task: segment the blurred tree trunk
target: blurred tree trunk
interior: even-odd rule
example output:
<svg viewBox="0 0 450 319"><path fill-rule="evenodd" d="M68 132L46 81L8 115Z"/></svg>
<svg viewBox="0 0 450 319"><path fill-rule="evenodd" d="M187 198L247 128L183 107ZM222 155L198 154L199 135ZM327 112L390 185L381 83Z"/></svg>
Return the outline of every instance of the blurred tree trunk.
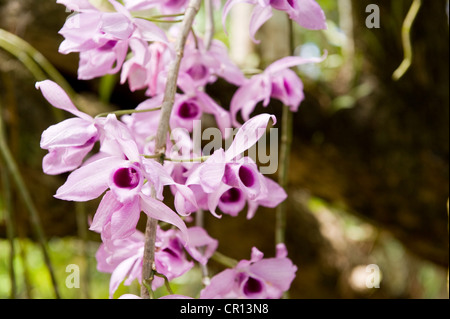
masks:
<svg viewBox="0 0 450 319"><path fill-rule="evenodd" d="M422 257L448 267L448 240L446 204L449 192L449 172L448 168L449 152L449 61L448 24L445 1L428 1L422 7L413 26L411 35L414 53L413 65L399 82L392 81L392 75L403 59L403 49L401 45L401 26L412 1L376 0L381 12L381 29L368 29L365 24L367 14L364 10L370 1L353 0L356 63L362 63L360 73L355 75L355 84L370 83L375 86L374 93L356 102L353 108L332 112L330 103L323 97L325 92L318 88L310 95L296 116L296 134L299 148L292 165L300 170L293 177L292 186L307 189L313 194L335 202L343 203L352 211L388 229L413 252Z"/></svg>

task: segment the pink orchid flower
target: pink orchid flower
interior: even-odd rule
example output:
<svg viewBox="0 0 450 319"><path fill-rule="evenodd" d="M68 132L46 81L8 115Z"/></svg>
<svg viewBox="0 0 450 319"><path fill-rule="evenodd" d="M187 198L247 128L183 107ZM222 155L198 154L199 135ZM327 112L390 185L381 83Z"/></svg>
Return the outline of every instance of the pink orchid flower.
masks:
<svg viewBox="0 0 450 319"><path fill-rule="evenodd" d="M158 227L157 231L155 259L156 271L171 280L179 277L188 271L194 266L193 262L188 260L185 252L189 253L193 259L205 265L216 249L218 245L218 241L210 237L203 228L195 227L188 228L188 234L190 241L187 245L179 231L172 229L165 232ZM141 284L143 254L145 238L143 233L137 231L128 237L114 240L102 236L103 242L96 253L97 267L99 271L112 274L110 282L110 298L112 298L116 290L123 281L125 285L130 285L134 280L138 280ZM163 278L155 277L151 288L156 289L164 284Z"/></svg>
<svg viewBox="0 0 450 319"><path fill-rule="evenodd" d="M252 249L251 260L241 260L236 267L223 271L212 278L210 283L206 288L201 291L200 298L205 299L279 299L285 291L289 290L290 285L294 279L297 268L287 256L287 251L284 244L277 245L277 254L275 258L271 258L263 259L264 255L256 248Z"/></svg>
<svg viewBox="0 0 450 319"><path fill-rule="evenodd" d="M224 43L218 40L212 40L209 50L206 50L204 42L202 38L198 37L196 42L191 38L188 42L185 49L185 54L180 69L181 75L179 82L180 87L188 85L192 86L196 88L203 87L216 81L217 77L221 77L230 83L240 87L246 80L245 76L239 68L230 59L227 48ZM184 85L184 81L188 82Z"/></svg>
<svg viewBox="0 0 450 319"><path fill-rule="evenodd" d="M130 90L133 92L137 90L146 89L146 96L152 96L159 95L164 93L165 85L165 77L162 75L166 74L168 67L174 56L174 51L171 46L161 42L154 42L148 45L147 41L140 39L134 38L130 40L130 47L133 53L133 56L123 64L121 75L121 84L124 84L128 80Z"/></svg>
<svg viewBox="0 0 450 319"><path fill-rule="evenodd" d="M274 207L286 199L287 196L285 192L279 185L265 177L259 172L256 164L248 157L241 158L241 154L256 144L264 133L270 120L276 123L276 119L273 115L267 114L261 114L249 120L240 128L228 150L219 149L203 163L194 167L187 173L189 176L185 184L192 188L196 185L200 186L203 192L207 194L207 207L214 216L221 217L215 213L217 206L221 206L224 210L224 212L234 216L238 213L238 209L243 207L246 201L249 200L249 210L247 215L248 219L253 217L258 206ZM201 200L197 200L200 206Z"/></svg>
<svg viewBox="0 0 450 319"><path fill-rule="evenodd" d="M268 66L263 73L254 76L238 89L232 99L230 109L233 123L237 128L241 125L236 118L239 111L245 121L249 120L251 114L259 102L263 101L263 106L267 107L271 98L278 99L291 108L291 111L296 112L300 104L304 100L303 86L302 82L295 72L289 69L291 67L308 63L321 63L326 57L326 53L323 57L317 58L287 57L279 60Z"/></svg>
<svg viewBox="0 0 450 319"><path fill-rule="evenodd" d="M79 79L87 80L102 76L106 74L113 74L118 72L122 67L127 55L130 39L135 38L150 42L156 41L167 43L167 38L164 32L152 22L142 19L134 18L124 6L115 0L109 0L109 2L114 8L116 12L103 12L92 6L85 3L85 1L66 1L62 0L58 1L71 9L75 10L80 13L69 17L60 32L65 38L59 49L60 53L67 54L73 52L80 52L80 63L78 71Z"/></svg>
<svg viewBox="0 0 450 319"><path fill-rule="evenodd" d="M136 144L126 126L117 120L115 115L108 115L104 127L107 136L102 144L104 155L98 159L87 163L71 173L64 184L57 191L55 198L71 201L87 201L97 198L109 189L103 197L95 215L90 230L101 232L107 227L111 227L112 239L127 237L133 232L139 219L140 212L144 211L148 216L174 225L180 229L187 239L186 227L182 219L173 211L159 200L150 196L150 184L161 193L165 182L154 172L164 170L160 164L152 160L143 159L140 155ZM193 194L184 193L187 197L191 196L191 201L196 202ZM149 182L144 184L144 179Z"/></svg>
<svg viewBox="0 0 450 319"><path fill-rule="evenodd" d="M43 170L46 174L55 175L71 171L80 166L84 158L92 149L96 141L100 140L101 131L103 123L102 119L95 119L88 115L78 110L64 90L59 85L52 81L48 80L36 83L36 88L40 90L49 103L55 107L71 113L77 117L71 118L50 127L42 133L40 145L42 149L50 151L43 159Z"/></svg>
<svg viewBox="0 0 450 319"><path fill-rule="evenodd" d="M292 20L296 22L301 26L305 28L315 30L326 29L327 27L325 14L319 5L315 0L228 0L224 7L222 18L222 22L225 30L226 19L232 7L239 3L247 3L255 5L250 22L250 36L255 43L259 43L261 41L256 40L255 36L260 27L272 17L273 13L273 9L286 12Z"/></svg>

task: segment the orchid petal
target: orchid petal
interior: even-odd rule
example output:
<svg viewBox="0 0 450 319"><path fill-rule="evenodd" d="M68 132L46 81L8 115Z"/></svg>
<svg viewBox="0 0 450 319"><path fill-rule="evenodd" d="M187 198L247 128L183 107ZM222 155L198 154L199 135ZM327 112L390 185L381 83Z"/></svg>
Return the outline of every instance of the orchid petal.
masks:
<svg viewBox="0 0 450 319"><path fill-rule="evenodd" d="M82 202L94 199L100 196L108 187L108 180L112 169L125 161L118 157L107 157L91 163L76 170L69 175L65 184L59 188L54 196L56 198L69 201L78 201Z"/></svg>
<svg viewBox="0 0 450 319"><path fill-rule="evenodd" d="M120 209L123 204L116 200L114 194L110 191L106 192L99 205L95 214L91 225L89 230L94 231L99 233L103 231L104 226L108 223L111 218L112 214Z"/></svg>
<svg viewBox="0 0 450 319"><path fill-rule="evenodd" d="M140 215L139 199L135 200L125 204L118 210L113 213L111 217L111 239L125 238L132 234L135 231Z"/></svg>
<svg viewBox="0 0 450 319"><path fill-rule="evenodd" d="M173 225L179 228L182 234L183 240L188 244L188 239L187 228L184 222L176 213L163 203L160 201L144 195L141 195L141 207L144 212L150 217Z"/></svg>
<svg viewBox="0 0 450 319"><path fill-rule="evenodd" d="M250 23L250 35L253 42L257 44L261 42L260 41L255 39L256 34L263 24L267 22L273 15L271 6L256 6L253 11Z"/></svg>
<svg viewBox="0 0 450 319"><path fill-rule="evenodd" d="M212 278L210 284L206 288L201 291L200 296L201 299L220 299L225 297L225 295L232 291L235 285L235 279L237 272L233 269L226 269Z"/></svg>
<svg viewBox="0 0 450 319"><path fill-rule="evenodd" d="M256 275L261 278L263 278L282 291L287 291L296 275L297 268L290 259L286 258L270 258L268 259L263 259L253 264L249 267L249 272Z"/></svg>
<svg viewBox="0 0 450 319"><path fill-rule="evenodd" d="M203 265L207 265L206 264L209 258L213 255L216 250L218 246L218 241L209 236L207 232L203 228L199 227L191 227L188 229L188 233L190 240L190 244L186 248L186 249L192 257ZM196 248L200 248L203 247L202 252Z"/></svg>
<svg viewBox="0 0 450 319"><path fill-rule="evenodd" d="M326 17L325 14L318 3L314 0L298 0L293 2L294 6L293 10L287 11L291 19L294 20L301 26L308 29L315 30L327 29Z"/></svg>
<svg viewBox="0 0 450 319"><path fill-rule="evenodd" d="M46 80L36 83L36 88L41 90L42 94L47 100L47 101L55 107L64 110L73 114L74 115L86 120L92 121L92 117L78 110L71 100L67 94L59 85L54 82L50 80Z"/></svg>
<svg viewBox="0 0 450 319"><path fill-rule="evenodd" d="M276 61L266 68L265 73L273 75L274 74L285 69L287 69L296 66L311 63L318 63L323 62L326 58L328 54L326 51L322 57L317 57L305 58L298 56L289 56Z"/></svg>
<svg viewBox="0 0 450 319"><path fill-rule="evenodd" d="M82 146L97 135L97 129L93 123L80 118L70 118L55 125L51 126L42 133L40 145L42 149L48 149L52 147L61 147Z"/></svg>
<svg viewBox="0 0 450 319"><path fill-rule="evenodd" d="M271 118L275 125L276 123L276 118L274 115L266 114L262 114L252 118L248 121L241 127L236 135L234 140L229 149L225 153L225 158L227 163L232 160L250 148L257 143L260 138L265 134L268 123Z"/></svg>
<svg viewBox="0 0 450 319"><path fill-rule="evenodd" d="M113 298L114 293L120 285L128 275L136 262L137 262L137 258L134 256L125 260L116 267L111 276L110 283L109 294L110 292L110 298Z"/></svg>

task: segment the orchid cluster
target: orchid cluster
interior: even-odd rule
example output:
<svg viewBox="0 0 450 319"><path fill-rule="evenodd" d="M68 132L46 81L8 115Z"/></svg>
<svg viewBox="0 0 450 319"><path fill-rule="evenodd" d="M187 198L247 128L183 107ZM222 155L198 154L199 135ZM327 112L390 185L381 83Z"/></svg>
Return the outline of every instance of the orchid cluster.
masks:
<svg viewBox="0 0 450 319"><path fill-rule="evenodd" d="M115 113L93 117L79 110L61 87L50 80L38 82L36 86L51 105L75 116L44 130L40 146L49 152L43 159L43 172L53 175L70 172L66 181L57 191L55 197L62 200L82 202L102 198L90 225L90 230L100 234L102 243L96 255L99 271L111 273L110 290L111 299L121 282L127 285L136 280L144 286L143 273L145 235L136 228L142 212L157 221L153 278L148 289L153 290L191 270L196 263L205 266L218 248L220 243L199 226L188 226L199 211L208 211L220 220L223 214L237 216L247 205L247 219L253 218L259 206L274 208L286 199L287 194L276 182L260 173L254 160L242 154L257 143L271 123L276 124L276 117L269 114L251 115L259 101L266 107L273 97L296 111L304 97L302 81L290 67L305 63L320 62L324 58L310 59L287 57L272 64L261 74L249 78L229 59L226 45L216 39L209 43L193 32L187 37L177 78L177 92L174 96L164 154L158 153L155 140L162 115L162 108L171 64L177 55L175 40L181 31L177 24L166 31L147 15L156 11L158 19L175 20L189 5L188 1L145 0L103 1L75 0L57 0L75 13L68 18L60 33L65 38L60 47L61 54L76 52L80 55L78 78L84 80L120 73L121 84L127 83L131 91L144 90L147 99L119 119ZM265 258L257 248L253 248L250 260L243 260L206 281L199 298L280 298L293 282L297 268L287 256L285 244L278 244L276 258ZM223 10L224 22L232 6L238 2L249 2L255 5L250 28L253 40L257 29L271 17L273 9L284 11L301 26L312 29L325 28L325 16L315 0L240 1L228 0ZM230 138L228 128L239 128L229 148L221 148L208 155L195 149L191 134L196 120L201 120L204 114L212 114L225 139ZM228 110L217 103L205 90L206 85L214 83L219 77L238 87ZM173 196L173 205L164 202L168 190ZM220 9L221 1L214 1L215 9ZM239 111L246 123L238 123Z"/></svg>

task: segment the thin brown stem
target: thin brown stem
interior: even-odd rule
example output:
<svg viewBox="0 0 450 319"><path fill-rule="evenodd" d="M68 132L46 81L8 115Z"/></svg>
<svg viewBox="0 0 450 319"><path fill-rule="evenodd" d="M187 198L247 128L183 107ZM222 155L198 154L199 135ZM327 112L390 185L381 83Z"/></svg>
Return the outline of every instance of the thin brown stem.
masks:
<svg viewBox="0 0 450 319"><path fill-rule="evenodd" d="M181 62L184 55L184 48L195 18L200 8L201 0L190 0L184 16L183 23L176 44L176 57L170 66L167 78L164 99L162 104L161 115L156 137L155 146L155 154L165 154L167 138L169 129L170 116L174 105L178 79ZM141 298L150 299L151 287L153 279L152 273L154 268L155 258L155 250L156 234L158 222L154 219L149 217L147 220L145 235L145 241L142 276L142 282L147 284L142 286L141 291ZM158 160L163 165L163 155ZM155 195L153 189L152 196Z"/></svg>
<svg viewBox="0 0 450 319"><path fill-rule="evenodd" d="M206 50L209 50L213 40L215 32L214 17L213 5L212 0L204 0L205 10L206 19L205 22L205 39L204 41Z"/></svg>

